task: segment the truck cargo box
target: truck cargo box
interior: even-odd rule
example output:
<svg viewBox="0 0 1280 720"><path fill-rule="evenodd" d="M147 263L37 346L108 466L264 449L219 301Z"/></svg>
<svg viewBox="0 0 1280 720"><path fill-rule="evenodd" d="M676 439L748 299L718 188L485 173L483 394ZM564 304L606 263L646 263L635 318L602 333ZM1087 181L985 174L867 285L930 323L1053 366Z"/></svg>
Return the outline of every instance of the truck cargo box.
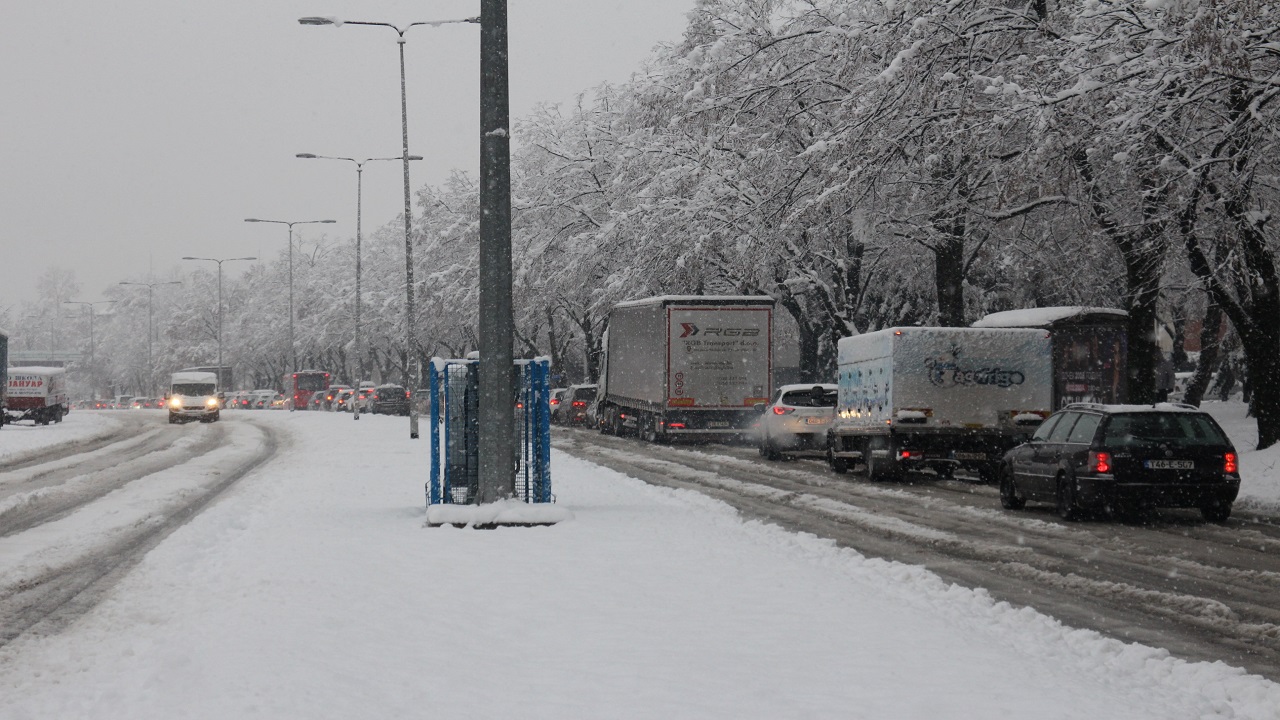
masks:
<svg viewBox="0 0 1280 720"><path fill-rule="evenodd" d="M597 415L605 431L635 430L644 435L740 433L750 425L753 405L768 401L772 391L772 328L774 300L766 296L662 296L621 303L610 314Z"/></svg>
<svg viewBox="0 0 1280 720"><path fill-rule="evenodd" d="M1017 329L931 328L891 328L838 341L839 399L831 432L831 456L836 470L848 469L848 460L882 460L884 475L900 471L897 461L906 460L944 468L957 465L973 466L988 475L1002 452L1029 434L1052 409L1052 361L1050 335L1043 330Z"/></svg>

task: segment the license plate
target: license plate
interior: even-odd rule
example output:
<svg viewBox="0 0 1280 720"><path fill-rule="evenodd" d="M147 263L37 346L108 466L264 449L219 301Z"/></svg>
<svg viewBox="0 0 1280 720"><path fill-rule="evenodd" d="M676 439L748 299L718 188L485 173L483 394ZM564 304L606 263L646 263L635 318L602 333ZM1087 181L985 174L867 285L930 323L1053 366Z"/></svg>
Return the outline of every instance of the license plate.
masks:
<svg viewBox="0 0 1280 720"><path fill-rule="evenodd" d="M726 428L730 426L730 423L726 421L710 421L706 424L708 428Z"/></svg>
<svg viewBox="0 0 1280 720"><path fill-rule="evenodd" d="M979 460L986 460L987 458L986 453L972 452L955 452L953 457L957 460L968 460L972 461Z"/></svg>
<svg viewBox="0 0 1280 720"><path fill-rule="evenodd" d="M806 424L813 425L819 425L827 423L827 418L821 417L811 417L806 419Z"/></svg>
<svg viewBox="0 0 1280 720"><path fill-rule="evenodd" d="M1191 470L1195 469L1195 465L1194 461L1188 460L1148 460L1143 463L1144 467L1148 469L1165 470Z"/></svg>

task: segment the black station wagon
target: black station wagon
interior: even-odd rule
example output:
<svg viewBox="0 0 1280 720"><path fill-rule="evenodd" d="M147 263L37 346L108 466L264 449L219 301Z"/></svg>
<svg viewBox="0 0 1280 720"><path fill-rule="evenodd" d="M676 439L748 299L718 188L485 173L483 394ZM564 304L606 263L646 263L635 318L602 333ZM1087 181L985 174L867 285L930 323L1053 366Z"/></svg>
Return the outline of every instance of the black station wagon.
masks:
<svg viewBox="0 0 1280 720"><path fill-rule="evenodd" d="M1151 406L1072 404L1046 419L1028 442L1010 450L1004 455L1000 478L1000 496L1004 509L1021 509L1028 500L1053 502L1062 519L1072 520L1084 509L1112 509L1126 505L1199 508L1206 521L1223 522L1228 518L1239 489L1238 455L1222 429L1209 415L1192 406L1164 403Z"/></svg>

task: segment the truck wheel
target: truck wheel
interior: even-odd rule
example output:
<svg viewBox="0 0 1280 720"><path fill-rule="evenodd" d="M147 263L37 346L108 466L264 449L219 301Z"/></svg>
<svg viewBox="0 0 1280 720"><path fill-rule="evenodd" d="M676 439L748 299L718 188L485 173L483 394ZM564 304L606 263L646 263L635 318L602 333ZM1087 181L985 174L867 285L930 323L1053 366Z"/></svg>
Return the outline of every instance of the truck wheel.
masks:
<svg viewBox="0 0 1280 720"><path fill-rule="evenodd" d="M835 457L833 449L829 445L827 458L830 469L837 474L848 474L850 462L848 458L839 457Z"/></svg>

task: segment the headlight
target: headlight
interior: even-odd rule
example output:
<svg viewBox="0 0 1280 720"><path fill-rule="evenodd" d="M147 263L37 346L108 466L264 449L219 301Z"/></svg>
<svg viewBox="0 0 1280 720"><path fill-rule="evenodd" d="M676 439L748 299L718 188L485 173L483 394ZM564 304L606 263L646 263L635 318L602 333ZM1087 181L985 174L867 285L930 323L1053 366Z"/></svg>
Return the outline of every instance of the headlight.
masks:
<svg viewBox="0 0 1280 720"><path fill-rule="evenodd" d="M175 396L170 399L170 406L173 408L182 408L182 402L181 397Z"/></svg>
<svg viewBox="0 0 1280 720"><path fill-rule="evenodd" d="M218 401L216 397L212 397L207 399L206 404L209 407L215 407L218 405Z"/></svg>

